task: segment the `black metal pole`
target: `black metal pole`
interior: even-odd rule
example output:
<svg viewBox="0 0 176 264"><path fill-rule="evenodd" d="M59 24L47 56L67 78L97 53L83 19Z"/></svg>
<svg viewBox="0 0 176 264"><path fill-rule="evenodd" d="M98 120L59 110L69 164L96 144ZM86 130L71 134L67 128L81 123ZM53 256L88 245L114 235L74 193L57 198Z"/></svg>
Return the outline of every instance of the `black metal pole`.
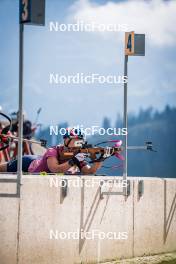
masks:
<svg viewBox="0 0 176 264"><path fill-rule="evenodd" d="M124 105L123 122L123 127L127 129L128 124L127 109L127 85L128 81L126 82L124 82ZM125 158L124 163L123 176L123 180L126 181L127 181L127 133L124 138L124 156ZM128 76L128 55L125 55L124 66L124 76ZM127 189L125 186L123 191L125 196L126 194L127 196Z"/></svg>
<svg viewBox="0 0 176 264"><path fill-rule="evenodd" d="M19 136L18 145L18 163L17 186L17 196L20 197L21 175L22 177L22 162L23 144L23 35L24 27L22 23L20 23L19 28L20 26L19 39L19 101L18 120L18 126L19 124L18 131L18 138Z"/></svg>

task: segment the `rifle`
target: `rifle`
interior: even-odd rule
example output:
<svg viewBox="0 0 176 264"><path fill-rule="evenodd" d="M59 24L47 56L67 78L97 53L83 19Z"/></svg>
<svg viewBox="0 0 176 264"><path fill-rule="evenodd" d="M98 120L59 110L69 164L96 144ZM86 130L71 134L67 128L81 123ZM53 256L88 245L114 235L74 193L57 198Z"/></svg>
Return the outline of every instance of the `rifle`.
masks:
<svg viewBox="0 0 176 264"><path fill-rule="evenodd" d="M2 134L0 134L0 142L8 144L10 143L10 139L11 140L15 142L19 142L18 141L19 138L17 136ZM30 139L27 139L23 138L23 142L33 143L36 144L40 145L44 147L46 147L47 141L43 139L41 139L38 141Z"/></svg>
<svg viewBox="0 0 176 264"><path fill-rule="evenodd" d="M73 158L76 154L81 153L85 153L90 160L92 160L88 163L92 163L98 161L103 161L108 158L114 156L121 160L124 160L124 158L121 154L122 151L123 153L122 141L120 140L111 140L107 141L101 142L95 145L85 143L81 144L81 141L78 147L74 147L69 149L67 149L60 154L60 159L62 160L69 159ZM127 149L132 150L146 150L156 152L153 148L152 142L148 141L146 141L144 146L128 146ZM105 143L111 143L115 141L115 145L111 147L104 147L98 146Z"/></svg>
<svg viewBox="0 0 176 264"><path fill-rule="evenodd" d="M8 116L5 114L1 112L0 111L0 115L7 119L9 123L8 129L4 128L0 131L0 151L4 150L8 148L11 141L19 142L18 141L18 137L17 137L13 135L8 135L8 131L9 133L11 130L12 125L12 121L9 116ZM47 141L43 139L38 140L40 141L31 140L23 138L23 142L34 143L34 144L38 144L44 147L46 147Z"/></svg>
<svg viewBox="0 0 176 264"><path fill-rule="evenodd" d="M108 158L115 155L117 157L119 157L121 151L122 153L123 149L122 147L107 147L93 146L95 145L85 143L85 144L82 145L82 147L75 147L68 149L60 154L60 159L63 160L69 159L73 158L76 154L80 153L84 153L91 160L90 163L101 161L103 161Z"/></svg>

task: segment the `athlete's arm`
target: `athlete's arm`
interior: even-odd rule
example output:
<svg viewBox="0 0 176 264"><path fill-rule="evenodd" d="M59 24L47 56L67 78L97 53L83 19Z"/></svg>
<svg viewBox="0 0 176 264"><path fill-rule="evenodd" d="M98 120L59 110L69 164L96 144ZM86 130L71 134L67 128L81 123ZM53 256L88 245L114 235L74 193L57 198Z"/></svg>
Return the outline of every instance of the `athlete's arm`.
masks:
<svg viewBox="0 0 176 264"><path fill-rule="evenodd" d="M56 157L48 157L47 161L47 165L50 171L54 173L64 173L72 166L68 163L70 162L65 162L61 164L60 165Z"/></svg>
<svg viewBox="0 0 176 264"><path fill-rule="evenodd" d="M95 162L91 167L87 165L85 166L81 169L81 173L88 175L91 174L95 174L97 170L101 168L102 164L102 162Z"/></svg>

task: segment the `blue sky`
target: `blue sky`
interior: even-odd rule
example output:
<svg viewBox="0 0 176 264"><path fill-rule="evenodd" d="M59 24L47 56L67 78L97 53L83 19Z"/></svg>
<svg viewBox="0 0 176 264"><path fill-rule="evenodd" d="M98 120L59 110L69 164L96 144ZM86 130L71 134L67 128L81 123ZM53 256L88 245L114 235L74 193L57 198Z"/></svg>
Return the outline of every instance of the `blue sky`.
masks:
<svg viewBox="0 0 176 264"><path fill-rule="evenodd" d="M145 109L150 106L162 110L167 103L175 107L176 101L176 57L175 53L176 39L176 1L141 1L91 1L87 0L69 1L46 0L46 27L32 26L25 26L24 41L25 48L24 53L24 107L28 117L34 120L37 108L42 107L40 122L53 125L67 120L70 125L81 124L87 126L101 124L103 117L106 116L111 119L113 125L117 117L117 113L122 113L123 105L123 84L103 85L99 84L85 85L49 85L49 74L54 72L61 74L72 75L81 72L85 74L96 73L107 75L123 75L124 50L124 32L105 33L97 32L49 32L49 21L57 21L61 23L75 23L78 19L87 23L94 21L98 23L123 23L128 24L129 29L139 33L146 33L146 57L129 57L129 77L128 108L130 112L138 112L141 107ZM1 93L0 103L5 113L18 109L18 51L19 47L18 0L0 0L0 89Z"/></svg>

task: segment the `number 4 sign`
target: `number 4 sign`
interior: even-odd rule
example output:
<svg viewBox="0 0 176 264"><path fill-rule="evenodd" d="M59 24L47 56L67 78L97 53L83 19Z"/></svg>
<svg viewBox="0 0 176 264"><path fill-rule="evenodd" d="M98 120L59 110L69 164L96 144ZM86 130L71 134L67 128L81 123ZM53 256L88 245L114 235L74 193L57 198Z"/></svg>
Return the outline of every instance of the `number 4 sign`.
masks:
<svg viewBox="0 0 176 264"><path fill-rule="evenodd" d="M125 55L132 56L145 56L145 34L135 34L133 30L132 32L126 32L125 35Z"/></svg>
<svg viewBox="0 0 176 264"><path fill-rule="evenodd" d="M134 55L134 31L130 32L126 32L125 35L125 55Z"/></svg>

